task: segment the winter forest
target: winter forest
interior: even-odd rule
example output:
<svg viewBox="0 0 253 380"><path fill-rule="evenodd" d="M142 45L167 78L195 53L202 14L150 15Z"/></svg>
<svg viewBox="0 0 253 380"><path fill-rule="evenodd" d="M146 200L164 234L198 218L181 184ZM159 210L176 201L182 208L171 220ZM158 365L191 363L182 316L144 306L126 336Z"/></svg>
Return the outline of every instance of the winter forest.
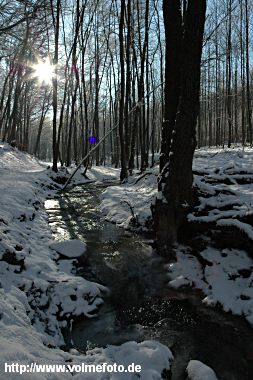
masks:
<svg viewBox="0 0 253 380"><path fill-rule="evenodd" d="M95 380L253 380L253 49L253 0L0 0L0 380L37 380L80 379Z"/></svg>
<svg viewBox="0 0 253 380"><path fill-rule="evenodd" d="M143 169L154 162L154 155L159 151L161 143L161 127L165 112L163 97L165 82L165 40L162 1L82 1L61 1L55 4L51 1L2 1L1 6L1 96L0 103L1 111L0 128L2 141L10 142L15 140L18 147L44 160L51 160L53 156L51 144L53 134L60 163L68 165L72 162L78 162L90 149L89 136L96 136L97 141L115 126L119 125L97 150L93 158L95 165L109 163L119 167L121 147L125 145L125 164L130 170L136 167ZM200 109L197 125L197 146L227 146L252 144L252 118L251 114L252 84L252 1L213 0L208 5L203 43ZM183 1L182 8L186 13L187 1ZM52 124L53 112L57 112L56 119ZM153 153L149 163L147 158L149 152ZM124 139L119 137L123 128Z"/></svg>

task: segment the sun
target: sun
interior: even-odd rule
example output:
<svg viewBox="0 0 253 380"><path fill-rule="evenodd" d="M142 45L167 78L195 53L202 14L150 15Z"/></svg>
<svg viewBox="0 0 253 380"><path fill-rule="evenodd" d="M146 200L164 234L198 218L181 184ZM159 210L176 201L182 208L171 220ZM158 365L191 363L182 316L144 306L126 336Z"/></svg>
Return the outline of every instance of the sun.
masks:
<svg viewBox="0 0 253 380"><path fill-rule="evenodd" d="M33 75L34 78L37 78L40 83L49 85L52 81L52 79L54 76L54 66L50 64L50 62L48 58L47 57L46 61L38 61L38 63L34 64L33 67L34 72Z"/></svg>

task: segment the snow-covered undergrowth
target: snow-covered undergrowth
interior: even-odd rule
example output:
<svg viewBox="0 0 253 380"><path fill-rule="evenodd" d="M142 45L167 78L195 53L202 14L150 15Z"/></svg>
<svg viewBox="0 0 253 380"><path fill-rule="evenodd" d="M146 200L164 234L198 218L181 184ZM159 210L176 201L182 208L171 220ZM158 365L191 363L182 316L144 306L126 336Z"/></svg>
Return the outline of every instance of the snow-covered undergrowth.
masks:
<svg viewBox="0 0 253 380"><path fill-rule="evenodd" d="M224 151L216 149L210 149L206 151L200 150L196 152L194 163L195 176L194 181L202 196L199 197L199 204L189 216L189 221L200 223L212 223L218 226L231 226L236 228L247 235L253 241L253 228L251 225L253 221L253 149L246 148L244 151L241 149L231 149Z"/></svg>
<svg viewBox="0 0 253 380"><path fill-rule="evenodd" d="M175 287L188 286L202 290L205 295L202 302L211 306L219 305L226 311L238 315L244 315L249 322L253 325L253 268L252 251L245 245L244 234L251 242L253 238L253 153L253 149L223 151L215 149L210 149L206 151L201 150L196 153L194 163L195 176L194 180L200 192L199 202L194 211L188 216L189 222L207 224L207 231L205 235L207 239L206 248L197 253L204 259L211 263L203 266L197 258L191 254L190 249L178 248L177 253L177 262L169 265L170 286ZM215 233L218 233L218 244L221 248L209 246L215 238ZM226 236L219 228L224 226L228 228Z"/></svg>
<svg viewBox="0 0 253 380"><path fill-rule="evenodd" d="M253 260L249 258L246 252L234 249L226 249L220 250L209 247L199 253L203 258L209 261L213 265L208 265L203 268L197 258L193 256L187 249L180 247L177 251L177 262L168 265L168 274L170 279L169 286L174 288L178 288L183 286L192 287L196 289L201 289L205 295L202 302L210 306L214 306L218 304L222 306L223 310L238 315L244 315L249 322L253 325L253 277L252 273L253 265Z"/></svg>
<svg viewBox="0 0 253 380"><path fill-rule="evenodd" d="M75 351L69 353L62 351L57 347L64 345L61 327L66 325L66 321L78 316L92 317L101 303L105 287L72 274L74 265L60 265L62 254L65 259L76 261L72 258L79 256L80 250L74 254L66 254L66 246L60 248L60 253L50 247L52 240L51 232L48 224L47 215L43 207L44 200L55 187L48 175L49 171L30 156L1 143L0 148L0 301L0 379L6 379L7 374L4 373L4 363L10 363L29 364L33 362L44 364L81 363L91 364L110 363L126 364L131 360L137 364L144 364L141 379L160 379L162 371L169 368L172 357L170 350L157 342L143 342L139 344L132 342L116 347L99 348L89 352L84 356ZM58 373L30 374L26 373L24 378L37 380L48 379L69 379L74 377L72 373ZM104 379L104 374L93 373L88 375L75 374L74 378ZM115 376L107 373L107 378L130 379L129 374L125 374ZM16 379L20 375L8 372L8 379ZM101 177L103 170L96 169ZM71 250L76 248L76 242L73 243ZM108 172L107 177L116 177ZM97 171L93 171L94 179Z"/></svg>
<svg viewBox="0 0 253 380"><path fill-rule="evenodd" d="M235 225L242 230L253 239L253 228L245 224L237 222L238 218L248 217L253 214L253 149L245 148L245 150L239 149L230 149L224 150L213 148L205 149L204 148L196 150L193 163L194 177L194 184L205 196L199 198L200 203L195 212L189 215L189 221L208 222L217 222L217 224ZM157 194L157 177L159 169L157 164L154 168L148 169L146 173L133 177L129 177L125 184L118 186L112 186L104 191L100 207L107 219L125 228L130 228L133 214L138 224L145 229L145 225L151 216L150 206L152 202ZM228 208L233 207L231 211L223 208Z"/></svg>
<svg viewBox="0 0 253 380"><path fill-rule="evenodd" d="M170 286L176 287L187 286L202 289L205 295L203 302L209 305L220 304L224 310L240 315L245 315L248 321L253 324L253 259L244 250L244 242L234 234L238 230L238 236L244 236L253 241L253 149L245 148L245 151L240 148L223 150L214 148L197 150L194 157L193 167L194 173L194 185L198 188L199 196L199 202L194 210L188 217L190 223L206 225L207 232L224 226L228 227L227 247L217 249L209 247L212 238L205 236L206 242L205 249L201 248L199 254L214 265L204 267L195 256L191 254L191 250L182 248L177 250L177 262L169 265ZM151 215L150 205L157 194L157 182L158 166L138 177L132 177L123 185L108 188L103 194L101 209L107 219L116 223L125 228L132 228L133 213L140 229L144 229ZM234 235L237 245L236 249L229 249L229 241ZM219 239L225 241L225 237L221 231Z"/></svg>

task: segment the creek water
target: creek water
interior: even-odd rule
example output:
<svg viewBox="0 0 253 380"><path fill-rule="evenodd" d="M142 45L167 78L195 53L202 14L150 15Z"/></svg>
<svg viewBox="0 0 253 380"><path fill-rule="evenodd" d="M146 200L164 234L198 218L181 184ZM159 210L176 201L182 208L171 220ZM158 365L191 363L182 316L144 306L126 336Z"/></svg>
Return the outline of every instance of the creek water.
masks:
<svg viewBox="0 0 253 380"><path fill-rule="evenodd" d="M190 359L200 360L214 369L219 380L253 380L253 333L251 328L243 319L221 311L215 308L206 308L201 303L200 294L192 291L172 291L166 285L168 278L164 267L165 261L154 253L148 240L142 236L126 231L112 223L105 221L97 208L102 191L113 183L99 184L78 185L54 200L47 202L46 206L55 239L59 240L70 239L81 239L87 243L87 262L78 269L78 274L89 280L100 283L108 287L110 292L95 318L75 321L71 333L65 333L66 344L84 351L97 346L104 347L109 344L118 345L130 340L140 341L148 339L158 340L172 349L174 359L171 376L172 380L185 379L185 369Z"/></svg>

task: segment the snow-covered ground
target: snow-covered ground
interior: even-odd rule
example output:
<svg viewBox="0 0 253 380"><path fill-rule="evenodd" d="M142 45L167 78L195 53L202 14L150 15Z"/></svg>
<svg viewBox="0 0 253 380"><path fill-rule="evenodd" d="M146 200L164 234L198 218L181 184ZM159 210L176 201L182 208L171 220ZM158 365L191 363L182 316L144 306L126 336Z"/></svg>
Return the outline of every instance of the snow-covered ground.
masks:
<svg viewBox="0 0 253 380"><path fill-rule="evenodd" d="M205 295L202 302L210 306L221 305L223 309L227 312L231 311L233 314L244 315L249 322L253 325L253 279L252 274L253 262L244 251L233 249L226 249L220 250L209 247L199 254L213 264L203 268L197 258L192 255L185 247L179 247L177 251L177 262L168 265L169 286L175 288L185 287L184 286L202 290Z"/></svg>
<svg viewBox="0 0 253 380"><path fill-rule="evenodd" d="M215 222L217 226L233 226L237 228L247 235L253 241L253 227L243 221L250 218L253 214L253 149L246 148L245 150L239 149L230 149L223 151L216 149L210 149L206 151L200 150L195 154L194 167L196 171L195 180L195 184L205 196L199 198L200 204L194 213L189 215L189 220L197 222Z"/></svg>
<svg viewBox="0 0 253 380"><path fill-rule="evenodd" d="M189 215L189 221L197 223L205 223L214 227L225 226L234 227L253 241L253 226L248 222L253 214L253 150L248 148L242 150L241 148L221 150L222 149L198 149L195 154L193 167L194 171L194 183L198 188L200 193L198 205L193 213ZM203 268L197 258L193 256L187 247L177 247L177 262L168 265L169 286L176 288L184 286L200 289L204 292L203 302L208 305L221 305L225 311L230 311L235 314L244 315L249 322L253 324L253 261L243 249L217 249L208 246L198 254L214 264ZM148 170L148 174L137 177L132 177L123 185L108 188L103 194L103 199L100 207L106 218L125 228L131 228L133 216L139 225L139 229L145 230L151 214L150 206L157 193L157 182L158 166Z"/></svg>
<svg viewBox="0 0 253 380"><path fill-rule="evenodd" d="M133 219L135 220L134 227L143 230L147 229L146 225L151 217L150 205L157 193L157 184L158 166L156 166L152 169L149 169L145 175L141 174L133 177L129 177L126 183L122 185L109 187L104 192L100 208L106 219L117 224L122 227L130 229L133 224Z"/></svg>
<svg viewBox="0 0 253 380"><path fill-rule="evenodd" d="M95 166L90 169L89 168L86 174L87 175L87 179L82 175L83 169L82 167L78 170L74 176L71 181L71 184L78 184L87 183L88 181L97 182L114 181L119 180L120 174L120 169L106 166ZM75 169L75 166L71 166L68 170L71 175Z"/></svg>
<svg viewBox="0 0 253 380"><path fill-rule="evenodd" d="M30 156L0 142L0 303L0 380L20 378L18 373L4 373L5 363L16 363L28 365L33 362L39 364L87 364L116 363L126 365L133 362L142 366L141 379L161 379L161 374L164 369L169 369L172 358L170 350L157 342L146 341L141 343L129 342L117 347L97 348L84 355L76 351L64 352L58 347L64 345L61 328L69 320L76 316L93 317L98 307L103 301L103 293L107 290L104 286L88 281L71 273L74 269L73 260L85 250L85 244L75 242L54 245L46 213L43 206L46 196L53 195L55 186L49 176L50 170ZM26 379L40 380L47 379L72 379L74 374L70 373L26 373L21 376ZM92 180L115 179L115 171L96 167L88 174ZM79 374L75 372L74 379L105 380L105 374L101 373ZM107 379L135 379L135 374L107 374ZM70 261L71 265L61 265L61 257Z"/></svg>

